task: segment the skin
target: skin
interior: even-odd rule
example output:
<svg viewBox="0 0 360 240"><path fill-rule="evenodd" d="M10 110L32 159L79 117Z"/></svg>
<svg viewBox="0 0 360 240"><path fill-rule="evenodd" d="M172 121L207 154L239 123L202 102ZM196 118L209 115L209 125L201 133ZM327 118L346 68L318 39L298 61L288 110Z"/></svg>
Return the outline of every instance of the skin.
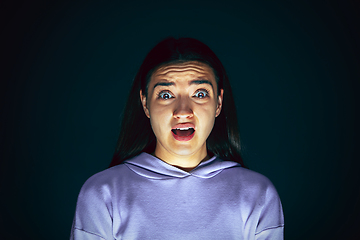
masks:
<svg viewBox="0 0 360 240"><path fill-rule="evenodd" d="M193 61L189 62L164 65L158 68L152 75L148 88L148 96L144 96L140 89L140 96L144 111L146 115L150 120L152 128L157 140L155 151L153 155L169 164L180 168L186 171L190 171L194 168L202 161L209 159L207 154L206 141L214 125L215 119L221 112L223 97L223 89L220 90L220 94L218 95L216 80L212 68L203 63ZM195 126L195 133L193 138L188 141L178 141L173 136L171 130L177 123L193 123Z"/></svg>

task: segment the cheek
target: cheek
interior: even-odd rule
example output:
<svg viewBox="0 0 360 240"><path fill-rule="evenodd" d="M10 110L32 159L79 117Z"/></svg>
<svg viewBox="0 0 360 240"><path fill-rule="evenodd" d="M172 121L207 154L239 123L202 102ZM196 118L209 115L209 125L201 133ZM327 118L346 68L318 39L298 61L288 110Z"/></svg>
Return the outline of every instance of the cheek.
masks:
<svg viewBox="0 0 360 240"><path fill-rule="evenodd" d="M163 131L164 131L164 127L168 125L168 115L169 115L166 110L167 109L162 107L160 108L154 107L150 109L150 120L152 128L155 134L160 132Z"/></svg>
<svg viewBox="0 0 360 240"><path fill-rule="evenodd" d="M197 111L200 124L205 128L204 130L212 129L213 126L215 121L215 107L212 105L207 105L209 106L204 106L200 107Z"/></svg>

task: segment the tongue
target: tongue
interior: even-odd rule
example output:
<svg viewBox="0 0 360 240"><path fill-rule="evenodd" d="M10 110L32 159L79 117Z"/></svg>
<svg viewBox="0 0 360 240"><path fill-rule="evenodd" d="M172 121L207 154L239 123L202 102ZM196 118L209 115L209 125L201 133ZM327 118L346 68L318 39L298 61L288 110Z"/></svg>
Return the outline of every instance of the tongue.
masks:
<svg viewBox="0 0 360 240"><path fill-rule="evenodd" d="M184 130L174 129L171 131L175 132L173 133L179 136L183 137L191 135L194 131L195 130L191 128L188 130Z"/></svg>

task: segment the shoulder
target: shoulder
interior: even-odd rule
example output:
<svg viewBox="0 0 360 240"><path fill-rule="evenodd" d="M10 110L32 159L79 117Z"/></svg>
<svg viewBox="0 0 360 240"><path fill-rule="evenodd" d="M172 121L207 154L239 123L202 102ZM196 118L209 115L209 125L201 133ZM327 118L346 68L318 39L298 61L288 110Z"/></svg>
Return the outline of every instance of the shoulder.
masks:
<svg viewBox="0 0 360 240"><path fill-rule="evenodd" d="M237 166L236 167L225 169L222 174L230 176L225 178L231 179L226 183L231 186L232 191L240 197L242 201L252 206L259 206L262 210L264 215L267 211L272 213L270 215L279 217L279 223L274 224L275 227L283 223L282 216L282 210L281 201L277 191L275 187L271 181L265 176L257 172ZM272 210L265 210L270 209Z"/></svg>
<svg viewBox="0 0 360 240"><path fill-rule="evenodd" d="M127 167L122 165L118 165L95 174L86 180L81 189L77 199L75 216L73 224L73 229L74 239L77 235L81 239L98 237L95 239L108 239L110 238L105 236L112 236L112 231L111 227L113 223L114 216L114 203L117 199L117 191L116 193L117 186L115 183L120 181L128 172Z"/></svg>
<svg viewBox="0 0 360 240"><path fill-rule="evenodd" d="M128 168L128 167L123 164L121 164L105 170L104 170L93 175L86 180L82 187L80 191L80 196L83 195L96 195L100 194L103 195L107 193L116 187L117 184L122 183L120 182L125 180L128 176L127 176L130 172Z"/></svg>
<svg viewBox="0 0 360 240"><path fill-rule="evenodd" d="M262 174L255 171L244 168L239 165L230 168L224 169L221 175L229 181L233 186L237 186L243 190L251 191L253 193L258 193L262 195L264 194L269 195L277 195L276 189L271 181L267 177Z"/></svg>
<svg viewBox="0 0 360 240"><path fill-rule="evenodd" d="M254 183L252 184L256 184L267 185L272 184L270 180L265 176L262 174L252 170L244 168L239 165L230 168L224 169L223 174L224 174L228 175L237 180L240 180L249 184Z"/></svg>

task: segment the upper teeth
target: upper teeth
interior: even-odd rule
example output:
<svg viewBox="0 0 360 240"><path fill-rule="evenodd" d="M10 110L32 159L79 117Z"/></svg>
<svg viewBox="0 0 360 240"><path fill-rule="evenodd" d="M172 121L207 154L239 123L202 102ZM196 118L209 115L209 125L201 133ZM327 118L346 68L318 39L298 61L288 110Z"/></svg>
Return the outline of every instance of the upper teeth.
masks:
<svg viewBox="0 0 360 240"><path fill-rule="evenodd" d="M181 130L187 130L191 128L189 127L185 128L175 128Z"/></svg>

